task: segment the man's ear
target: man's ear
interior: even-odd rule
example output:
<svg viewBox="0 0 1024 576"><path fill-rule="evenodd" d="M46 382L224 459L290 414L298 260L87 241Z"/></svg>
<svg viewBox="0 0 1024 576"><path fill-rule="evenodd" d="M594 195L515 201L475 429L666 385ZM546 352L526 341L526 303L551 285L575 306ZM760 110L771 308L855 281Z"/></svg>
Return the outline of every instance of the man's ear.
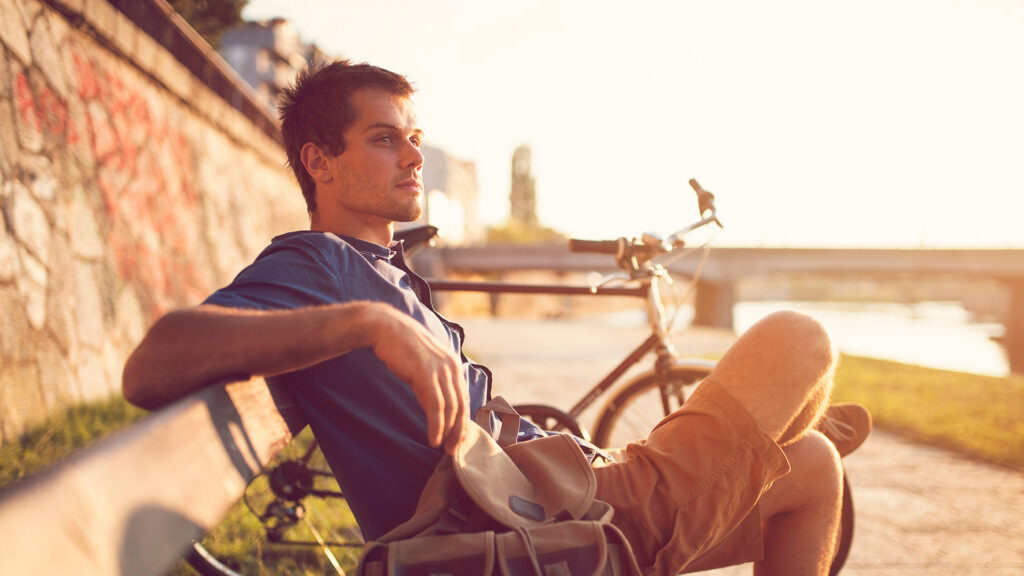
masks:
<svg viewBox="0 0 1024 576"><path fill-rule="evenodd" d="M328 154L321 148L312 142L308 142L303 145L300 151L301 162L314 181L319 182L329 182L333 176Z"/></svg>

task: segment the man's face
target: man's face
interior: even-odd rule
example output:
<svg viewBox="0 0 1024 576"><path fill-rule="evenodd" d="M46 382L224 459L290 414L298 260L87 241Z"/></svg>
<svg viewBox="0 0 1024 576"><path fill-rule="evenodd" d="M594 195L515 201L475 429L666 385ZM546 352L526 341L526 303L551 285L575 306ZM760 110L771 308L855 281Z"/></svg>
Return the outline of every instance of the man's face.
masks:
<svg viewBox="0 0 1024 576"><path fill-rule="evenodd" d="M396 221L414 221L422 214L423 193L422 178L423 156L421 152L422 132L419 128L414 105L410 99L367 88L352 94L352 104L357 117L344 133L345 152L328 160L332 177L329 182L317 184L318 213L325 228L340 233L355 234L350 225L374 227Z"/></svg>

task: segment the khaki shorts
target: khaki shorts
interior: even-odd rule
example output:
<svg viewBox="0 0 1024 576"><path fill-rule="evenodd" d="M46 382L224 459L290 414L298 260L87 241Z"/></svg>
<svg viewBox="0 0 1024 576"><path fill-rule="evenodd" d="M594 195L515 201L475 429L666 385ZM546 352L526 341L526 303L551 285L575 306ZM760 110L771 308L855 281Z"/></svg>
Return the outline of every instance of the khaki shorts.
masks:
<svg viewBox="0 0 1024 576"><path fill-rule="evenodd" d="M660 422L645 441L629 445L625 451L625 460L597 467L597 498L611 504L615 510L613 521L627 536L645 573L667 575L759 560L764 555L757 501L774 480L789 472L789 463L779 446L762 431L752 416L724 388L705 380L683 407Z"/></svg>

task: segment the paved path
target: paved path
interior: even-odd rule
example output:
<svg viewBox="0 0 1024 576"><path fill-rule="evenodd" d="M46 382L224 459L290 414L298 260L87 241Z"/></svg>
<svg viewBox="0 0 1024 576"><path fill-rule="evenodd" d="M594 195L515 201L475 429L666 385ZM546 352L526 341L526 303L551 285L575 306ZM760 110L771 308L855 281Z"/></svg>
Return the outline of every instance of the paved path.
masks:
<svg viewBox="0 0 1024 576"><path fill-rule="evenodd" d="M941 450L915 445L878 429L862 448L845 460L854 492L857 524L852 552L843 575L967 575L1003 576L1024 575L1024 474L981 464ZM495 391L518 403L537 401L567 407L647 335L643 328L616 326L593 320L565 322L515 320L460 319L468 331L467 349L470 355L490 366L495 374ZM684 355L716 355L733 340L729 334L713 331L692 331L677 338L677 346ZM720 576L751 573L748 566L714 572ZM592 424L594 411L584 412L583 423Z"/></svg>

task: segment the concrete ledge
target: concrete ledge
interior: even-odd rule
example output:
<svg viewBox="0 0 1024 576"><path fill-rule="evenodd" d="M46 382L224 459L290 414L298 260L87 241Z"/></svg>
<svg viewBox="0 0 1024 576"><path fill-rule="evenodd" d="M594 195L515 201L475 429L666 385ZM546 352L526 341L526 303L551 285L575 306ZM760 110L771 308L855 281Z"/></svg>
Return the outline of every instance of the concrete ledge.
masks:
<svg viewBox="0 0 1024 576"><path fill-rule="evenodd" d="M153 38L107 0L40 0L62 13L71 21L79 23L103 44L170 91L205 118L222 127L238 143L256 150L269 161L280 165L283 158L276 128L278 123L272 112L267 110L259 96L237 74L164 0L132 0L156 7L150 13L162 14L166 19L165 26L172 27L180 34L180 41L194 51L196 60L203 61L203 70L191 70L164 46L159 39ZM232 85L233 94L250 105L240 109L208 85L204 76L208 72ZM214 107L208 104L214 100L223 105ZM249 117L254 112L259 118Z"/></svg>
<svg viewBox="0 0 1024 576"><path fill-rule="evenodd" d="M242 493L248 481L306 424L289 394L269 387L261 378L248 381L210 387L155 413L145 420L93 446L44 473L17 484L0 494L0 542L4 543L3 574L10 576L50 574L73 574L77 576L156 576L164 573L178 561L193 541L214 526Z"/></svg>

